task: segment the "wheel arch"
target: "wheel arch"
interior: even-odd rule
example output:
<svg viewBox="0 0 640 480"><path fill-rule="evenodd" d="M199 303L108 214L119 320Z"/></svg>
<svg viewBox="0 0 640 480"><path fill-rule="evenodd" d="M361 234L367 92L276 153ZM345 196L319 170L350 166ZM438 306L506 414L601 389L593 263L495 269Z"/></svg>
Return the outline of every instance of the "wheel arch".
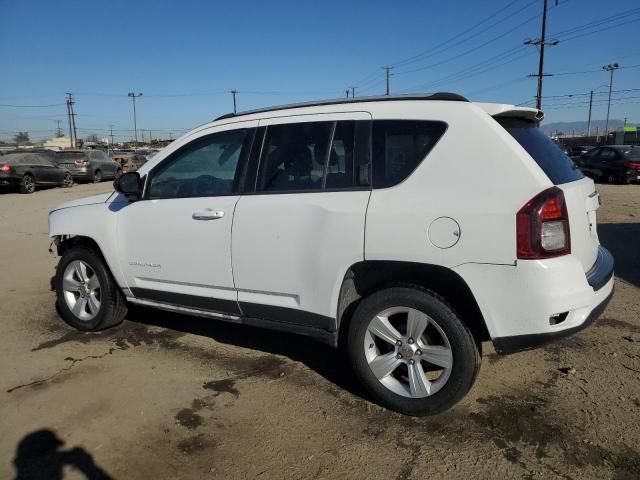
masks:
<svg viewBox="0 0 640 480"><path fill-rule="evenodd" d="M350 320L360 300L382 289L400 285L413 286L432 290L447 300L471 330L478 342L489 340L490 336L484 318L476 300L468 285L461 276L451 269L437 265L398 261L384 261L377 260L357 262L349 267L343 279L338 298L337 317L340 344L346 339Z"/></svg>

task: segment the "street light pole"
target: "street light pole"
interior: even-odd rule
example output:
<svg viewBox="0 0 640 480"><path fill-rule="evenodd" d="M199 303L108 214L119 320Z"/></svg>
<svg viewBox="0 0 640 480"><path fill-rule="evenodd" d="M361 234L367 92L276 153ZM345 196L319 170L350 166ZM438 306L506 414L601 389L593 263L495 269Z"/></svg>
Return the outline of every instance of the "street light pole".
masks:
<svg viewBox="0 0 640 480"><path fill-rule="evenodd" d="M140 93L129 92L127 96L132 98L133 105L134 123L134 135L136 144L138 143L137 130L136 106L136 98L141 96L144 94Z"/></svg>
<svg viewBox="0 0 640 480"><path fill-rule="evenodd" d="M610 114L611 96L613 81L613 74L615 70L619 68L618 62L613 64L609 64L602 67L604 71L609 71L610 73L609 91L608 100L607 115L606 120L605 133L606 143L608 140L608 129Z"/></svg>

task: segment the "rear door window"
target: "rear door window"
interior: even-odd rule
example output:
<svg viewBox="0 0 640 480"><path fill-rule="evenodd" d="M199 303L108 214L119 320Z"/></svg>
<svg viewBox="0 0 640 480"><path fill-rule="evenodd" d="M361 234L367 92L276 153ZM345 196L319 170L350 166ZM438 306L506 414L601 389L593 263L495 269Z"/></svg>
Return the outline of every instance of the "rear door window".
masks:
<svg viewBox="0 0 640 480"><path fill-rule="evenodd" d="M522 119L510 118L497 118L498 123L507 130L512 137L524 148L555 185L567 183L581 179L583 176L581 172L553 141L538 128L536 124Z"/></svg>
<svg viewBox="0 0 640 480"><path fill-rule="evenodd" d="M444 133L448 126L443 122L395 120L374 120L372 136L373 184L374 188L383 188L397 185L408 177L424 159Z"/></svg>
<svg viewBox="0 0 640 480"><path fill-rule="evenodd" d="M258 191L321 191L333 122L310 122L291 124L271 125L267 127L260 164L260 173L258 185Z"/></svg>

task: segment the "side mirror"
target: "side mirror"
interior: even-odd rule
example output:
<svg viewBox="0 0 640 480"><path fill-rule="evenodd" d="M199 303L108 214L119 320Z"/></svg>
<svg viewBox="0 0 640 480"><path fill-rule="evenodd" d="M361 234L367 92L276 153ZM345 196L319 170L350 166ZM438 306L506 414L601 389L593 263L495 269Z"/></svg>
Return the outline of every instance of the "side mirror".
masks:
<svg viewBox="0 0 640 480"><path fill-rule="evenodd" d="M124 194L131 201L135 201L140 200L142 192L141 180L138 172L129 172L121 174L114 182L114 189L118 192Z"/></svg>

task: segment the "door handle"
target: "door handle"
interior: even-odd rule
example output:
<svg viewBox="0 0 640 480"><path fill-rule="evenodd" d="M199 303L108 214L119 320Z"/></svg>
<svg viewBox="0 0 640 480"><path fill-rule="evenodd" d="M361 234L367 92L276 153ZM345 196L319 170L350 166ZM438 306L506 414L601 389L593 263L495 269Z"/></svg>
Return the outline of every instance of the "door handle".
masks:
<svg viewBox="0 0 640 480"><path fill-rule="evenodd" d="M213 220L222 218L224 215L224 211L215 211L211 209L204 209L193 212L192 219L197 220Z"/></svg>

